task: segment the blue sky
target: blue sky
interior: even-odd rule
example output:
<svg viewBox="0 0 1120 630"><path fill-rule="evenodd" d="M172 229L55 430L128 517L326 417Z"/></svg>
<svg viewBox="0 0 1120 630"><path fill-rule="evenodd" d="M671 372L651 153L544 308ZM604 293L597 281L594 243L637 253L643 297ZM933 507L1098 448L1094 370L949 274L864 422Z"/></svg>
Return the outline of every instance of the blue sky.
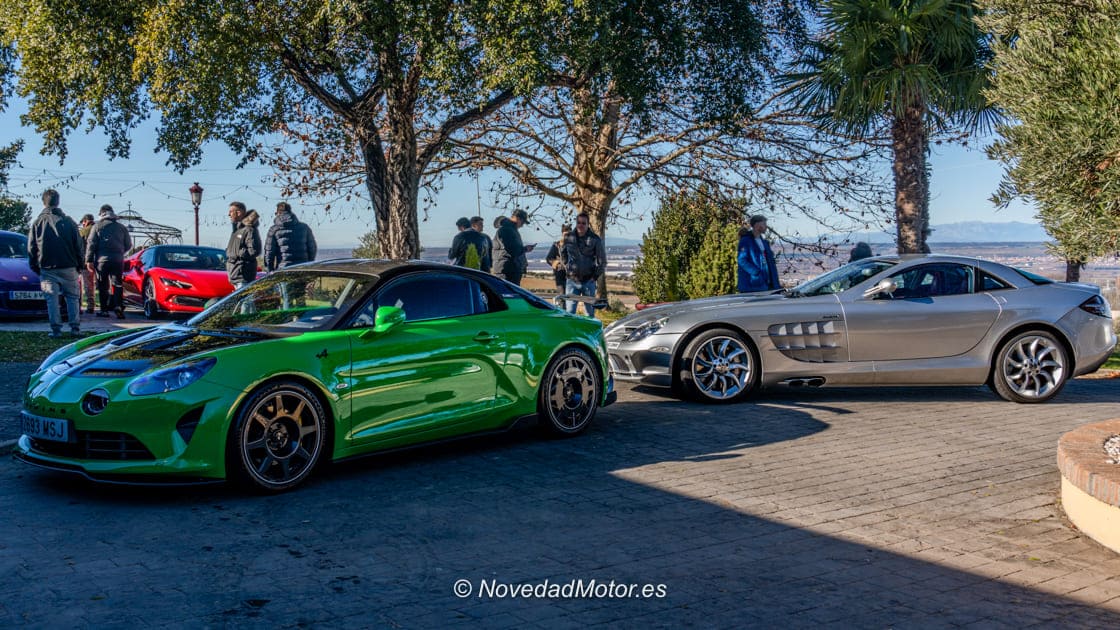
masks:
<svg viewBox="0 0 1120 630"><path fill-rule="evenodd" d="M230 201L239 200L260 211L267 227L276 203L281 200L280 189L269 182L271 170L252 164L236 170L237 158L221 143L207 146L201 165L180 174L165 165L166 156L155 152L154 125L150 124L134 133L131 159L110 161L104 151L105 139L100 133L75 132L69 140L70 154L61 166L57 157L40 155L41 141L32 128L20 127L19 115L26 110L22 101L14 98L0 115L0 145L21 137L26 142L18 164L10 171L11 193L39 209L41 190L53 186L61 192L63 209L75 218L108 202L120 211L130 206L147 220L183 229L184 242L193 242L193 210L187 190L196 180L205 190L200 211L200 242L223 247L229 234L226 212ZM1001 166L985 157L981 148L988 140L975 138L969 147L950 145L936 146L931 159L931 220L934 225L964 221L1019 222L1036 223L1034 208L1021 203L999 211L987 200L1000 180ZM487 193L489 176L483 175L480 184L481 196L476 195L476 182L470 177L449 177L430 206L421 201L421 245L436 247L447 246L455 232L454 220L480 212L488 220L504 212ZM353 247L360 235L373 229L372 212L357 203L334 203L328 213L321 198L289 199L299 217L313 226L321 247ZM610 236L640 239L658 202L652 195L639 195L634 201L634 213L645 217L610 227ZM522 232L527 242L547 242L556 236L556 225L530 225ZM805 236L817 236L818 228L809 221L795 227ZM890 164L883 162L884 174Z"/></svg>

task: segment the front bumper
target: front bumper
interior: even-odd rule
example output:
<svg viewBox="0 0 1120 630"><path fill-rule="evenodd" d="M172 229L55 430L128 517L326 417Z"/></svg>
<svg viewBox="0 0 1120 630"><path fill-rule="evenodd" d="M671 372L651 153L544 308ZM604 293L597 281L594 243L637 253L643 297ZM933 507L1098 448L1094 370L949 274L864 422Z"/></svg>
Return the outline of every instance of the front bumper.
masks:
<svg viewBox="0 0 1120 630"><path fill-rule="evenodd" d="M608 346L610 368L613 375L617 380L658 387L671 387L673 379L672 368L672 352L676 339L675 335L654 335L634 343L614 342Z"/></svg>

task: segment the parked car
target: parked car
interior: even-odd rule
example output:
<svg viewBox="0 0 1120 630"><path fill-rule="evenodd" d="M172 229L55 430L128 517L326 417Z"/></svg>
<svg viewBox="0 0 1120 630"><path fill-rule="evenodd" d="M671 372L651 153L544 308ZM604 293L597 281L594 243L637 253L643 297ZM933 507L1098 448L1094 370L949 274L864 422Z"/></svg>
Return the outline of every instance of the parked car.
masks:
<svg viewBox="0 0 1120 630"><path fill-rule="evenodd" d="M671 388L704 402L730 402L744 399L765 385L988 385L1003 399L1023 403L1045 402L1057 394L1070 377L1092 372L1106 361L1116 344L1110 307L1095 285L1056 282L1026 271L984 260L940 255L882 256L852 262L788 290L694 300L648 308L618 321L605 330L613 374L617 379Z"/></svg>
<svg viewBox="0 0 1120 630"><path fill-rule="evenodd" d="M164 313L200 313L210 299L228 296L234 289L228 278L225 265L225 251L217 248L183 245L158 245L137 252L126 259L123 280L126 300L142 308L146 317L153 319Z"/></svg>
<svg viewBox="0 0 1120 630"><path fill-rule="evenodd" d="M16 456L25 462L105 481L203 482L230 478L265 491L281 491L301 483L321 461L331 461L448 438L507 429L520 419L538 416L546 432L564 437L585 431L599 408L614 401L600 322L565 313L521 289L485 273L437 263L341 260L303 264L279 271L244 287L185 323L110 333L75 342L48 357L29 380Z"/></svg>
<svg viewBox="0 0 1120 630"><path fill-rule="evenodd" d="M30 267L26 235L18 233L0 230L0 317L45 317L47 313L45 296L41 289L39 277Z"/></svg>

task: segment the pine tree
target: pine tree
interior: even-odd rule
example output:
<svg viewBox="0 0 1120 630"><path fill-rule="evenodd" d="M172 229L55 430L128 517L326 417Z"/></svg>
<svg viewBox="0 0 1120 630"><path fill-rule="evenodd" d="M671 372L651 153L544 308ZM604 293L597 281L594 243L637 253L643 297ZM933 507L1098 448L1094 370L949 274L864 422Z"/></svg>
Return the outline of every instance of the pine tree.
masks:
<svg viewBox="0 0 1120 630"><path fill-rule="evenodd" d="M739 239L739 227L733 224L712 224L706 232L703 243L693 260L685 277L684 284L689 299L734 294L737 289L737 246Z"/></svg>

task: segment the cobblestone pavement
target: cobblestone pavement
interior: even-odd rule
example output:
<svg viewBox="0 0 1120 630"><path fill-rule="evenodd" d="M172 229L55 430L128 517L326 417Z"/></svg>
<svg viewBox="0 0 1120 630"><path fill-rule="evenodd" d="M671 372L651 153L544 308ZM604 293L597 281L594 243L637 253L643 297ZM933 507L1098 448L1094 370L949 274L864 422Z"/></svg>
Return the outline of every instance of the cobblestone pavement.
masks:
<svg viewBox="0 0 1120 630"><path fill-rule="evenodd" d="M1021 627L1038 624L1100 628L1120 625L1120 558L1071 529L1057 502L1056 440L1079 424L1120 416L1117 380L1076 380L1050 405L1018 405L1002 402L984 388L775 390L750 403L721 408L681 403L641 389L622 388L619 403L603 411L587 435L571 440L540 440L529 430L338 465L295 492L275 497L246 496L229 489L138 489L90 486L30 469L4 458L0 469L0 625L62 626L437 627L474 624L490 627L706 627L783 626ZM501 597L511 585L559 589L578 579L600 597ZM632 583L634 598L609 597Z"/></svg>

